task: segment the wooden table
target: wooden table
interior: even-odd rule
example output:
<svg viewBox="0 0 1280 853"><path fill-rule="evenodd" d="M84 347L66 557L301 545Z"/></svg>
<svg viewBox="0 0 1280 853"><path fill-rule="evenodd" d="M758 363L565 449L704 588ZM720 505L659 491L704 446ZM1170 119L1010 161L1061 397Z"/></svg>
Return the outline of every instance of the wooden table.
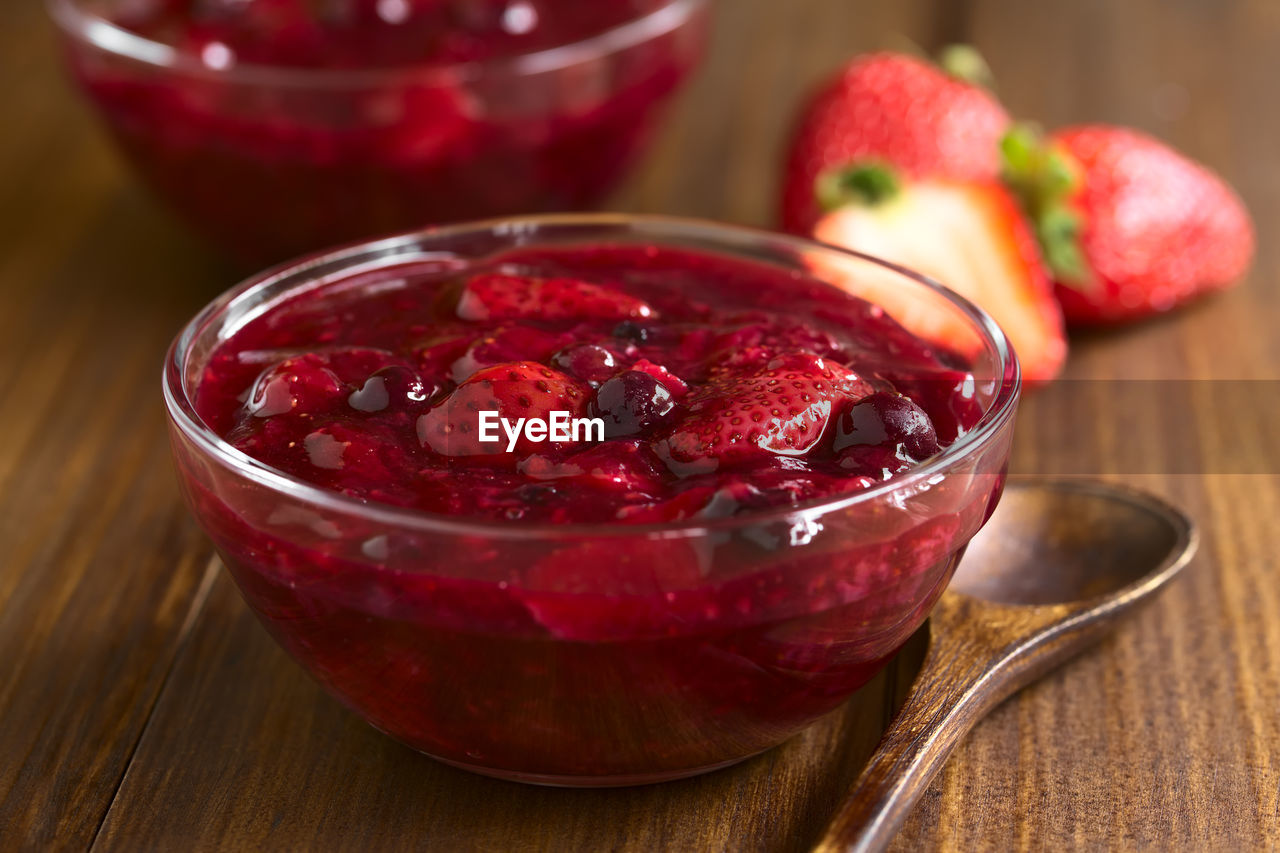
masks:
<svg viewBox="0 0 1280 853"><path fill-rule="evenodd" d="M593 792L543 790L483 779L437 765L377 734L322 693L273 643L245 608L179 500L169 466L159 389L161 354L177 327L235 275L177 226L131 181L57 71L50 33L36 2L0 3L5 130L0 136L0 772L0 848L304 848L801 850L816 837L891 710L882 698L909 683L918 648L834 717L772 752L733 769L668 786ZM1280 396L1280 255L1271 236L1280 225L1280 6L1268 0L1077 0L909 0L898 2L723 0L711 55L643 170L615 206L762 224L771 222L780 143L798 96L851 52L909 39L928 48L964 38L987 53L1012 111L1051 124L1098 119L1143 126L1217 167L1242 190L1260 225L1261 252L1246 286L1169 320L1076 341L1066 380L1025 402L1015 454L1015 472L1092 473L1141 484L1185 506L1204 527L1204 547L1189 576L1101 648L1000 707L956 754L900 835L900 848L1065 848L1233 849L1280 844L1280 455L1276 449Z"/></svg>

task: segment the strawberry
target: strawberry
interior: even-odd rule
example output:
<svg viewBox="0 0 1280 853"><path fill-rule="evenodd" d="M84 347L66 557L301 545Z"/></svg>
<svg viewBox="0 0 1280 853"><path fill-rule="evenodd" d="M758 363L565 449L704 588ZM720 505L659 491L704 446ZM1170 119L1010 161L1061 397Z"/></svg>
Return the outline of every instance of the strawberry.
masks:
<svg viewBox="0 0 1280 853"><path fill-rule="evenodd" d="M705 359L709 373L740 370L744 366L763 364L785 351L804 351L830 358L840 353L840 345L830 333L804 323L790 323L775 319L767 322L748 323L717 335L711 344L712 349Z"/></svg>
<svg viewBox="0 0 1280 853"><path fill-rule="evenodd" d="M868 396L873 390L868 383L844 367L814 355L797 353L771 361L762 367L734 372L724 371L689 395L686 401L688 413L665 438L656 443L655 449L677 473L697 473L715 468L719 463L731 463L769 455L798 456L809 452L822 438L835 411L842 403Z"/></svg>
<svg viewBox="0 0 1280 853"><path fill-rule="evenodd" d="M802 114L789 147L782 197L781 220L786 230L807 235L822 214L815 196L815 186L824 175L856 161L875 160L890 164L911 178L940 177L981 180L999 176L998 142L1011 122L1007 112L987 90L968 81L981 76L982 61L972 49L956 46L944 53L943 62L950 73L911 56L892 53L878 53L856 57L816 93Z"/></svg>
<svg viewBox="0 0 1280 853"><path fill-rule="evenodd" d="M532 442L522 433L512 452L507 452L508 439L500 425L496 431L500 439L495 442L480 441L479 412L492 411L514 423L519 418L538 418L547 421L552 411L566 411L573 417L583 416L587 401L587 393L581 385L563 374L535 362L515 362L492 366L476 372L418 420L417 433L420 441L434 452L448 457L466 457L491 464L514 465L533 452L563 448L564 442Z"/></svg>
<svg viewBox="0 0 1280 853"><path fill-rule="evenodd" d="M540 278L491 273L472 277L464 287L457 306L457 315L465 320L482 322L496 320L530 318L559 319L644 319L656 316L650 306L641 300L613 288L568 278Z"/></svg>
<svg viewBox="0 0 1280 853"><path fill-rule="evenodd" d="M1047 382L1059 372L1067 353L1062 318L1044 270L1034 235L1024 220L1014 197L997 181L941 179L906 181L880 165L866 165L833 174L824 185L823 203L831 210L814 228L815 238L888 260L935 279L978 304L999 323L1011 341L1021 361L1024 379L1030 384ZM928 341L960 353L972 353L978 343L968 323L957 313L932 306L903 290L897 275L866 265L857 276L833 270L831 275L846 289L881 306L906 328Z"/></svg>
<svg viewBox="0 0 1280 853"><path fill-rule="evenodd" d="M341 407L351 393L360 388L373 373L387 364L391 354L381 349L350 347L317 351L287 358L265 369L257 378L246 396L245 405L249 412L259 418L291 413L313 416Z"/></svg>
<svg viewBox="0 0 1280 853"><path fill-rule="evenodd" d="M1129 129L1098 125L1061 129L1043 143L1031 129L1021 126L1008 134L1003 143L1007 180L1019 195L1034 224L1057 285L1057 294L1067 321L1073 325L1119 324L1166 311L1208 291L1223 289L1240 280L1250 265L1256 240L1248 212L1235 192L1212 172L1152 138Z"/></svg>

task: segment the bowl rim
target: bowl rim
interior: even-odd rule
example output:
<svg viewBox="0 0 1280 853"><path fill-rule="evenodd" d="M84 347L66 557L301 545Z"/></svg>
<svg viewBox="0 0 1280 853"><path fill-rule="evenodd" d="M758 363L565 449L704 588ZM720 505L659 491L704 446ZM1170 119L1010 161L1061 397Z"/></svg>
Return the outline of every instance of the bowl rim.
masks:
<svg viewBox="0 0 1280 853"><path fill-rule="evenodd" d="M169 347L161 377L164 400L171 423L207 457L266 488L302 502L393 527L431 533L471 534L496 539L539 539L635 537L690 538L714 531L779 522L794 524L899 493L908 493L987 446L1014 417L1021 390L1021 366L1008 338L994 319L971 301L930 278L873 256L826 243L753 227L664 215L607 213L522 215L425 228L321 251L278 265L241 281L214 299L183 327ZM765 244L811 253L816 250L878 264L937 293L961 310L998 357L995 397L975 426L937 454L914 467L868 488L718 519L693 519L656 523L523 523L441 514L413 508L370 502L331 491L286 473L240 451L209 428L197 414L186 384L188 348L210 324L223 320L258 291L289 280L287 290L240 316L233 328L219 328L221 341L282 301L326 282L311 275L322 270L333 280L396 262L413 263L414 253L405 249L418 248L417 260L431 257L421 244L472 233L535 235L541 228L606 226L649 237L660 244L663 235L700 238L727 251Z"/></svg>
<svg viewBox="0 0 1280 853"><path fill-rule="evenodd" d="M233 65L224 69L210 67L192 53L136 33L82 7L80 0L44 0L49 15L68 36L110 54L165 70L197 76L220 78L236 83L280 87L315 87L341 89L386 85L387 81L454 84L488 75L531 76L563 69L627 49L677 30L710 4L711 0L668 0L655 9L584 38L552 47L488 59L452 63L411 65L361 69L310 68L251 63Z"/></svg>

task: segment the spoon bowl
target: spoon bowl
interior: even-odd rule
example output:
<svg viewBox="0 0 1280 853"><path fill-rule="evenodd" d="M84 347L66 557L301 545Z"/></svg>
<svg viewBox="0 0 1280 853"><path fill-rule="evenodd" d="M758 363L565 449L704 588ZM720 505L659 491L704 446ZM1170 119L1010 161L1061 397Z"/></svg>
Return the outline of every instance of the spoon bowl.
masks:
<svg viewBox="0 0 1280 853"><path fill-rule="evenodd" d="M982 600L1009 604L1036 605L1081 602L1117 593L1134 584L1143 585L1156 573L1162 585L1187 562L1168 558L1194 546L1194 529L1182 512L1147 494L1093 481L1067 481L1027 486L1011 485L991 520L970 543L948 589ZM1164 575L1154 570L1168 563Z"/></svg>
<svg viewBox="0 0 1280 853"><path fill-rule="evenodd" d="M930 617L930 646L907 699L816 848L819 852L884 850L949 755L978 720L1007 697L1097 641L1123 616L1164 588L1189 562L1199 544L1196 529L1188 516L1158 498L1125 487L1083 480L1011 484L985 528L972 540L952 582Z"/></svg>

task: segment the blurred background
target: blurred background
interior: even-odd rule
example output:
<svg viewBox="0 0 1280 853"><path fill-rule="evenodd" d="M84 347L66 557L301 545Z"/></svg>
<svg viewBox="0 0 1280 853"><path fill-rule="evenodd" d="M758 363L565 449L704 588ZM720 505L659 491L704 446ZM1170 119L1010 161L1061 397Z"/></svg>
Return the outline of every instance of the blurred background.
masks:
<svg viewBox="0 0 1280 853"><path fill-rule="evenodd" d="M27 0L0 7L0 67L7 131L0 135L0 602L0 665L0 847L353 846L417 839L443 849L519 844L533 848L801 849L817 835L892 706L882 700L911 679L908 659L868 688L876 697L733 772L631 792L545 792L477 779L422 759L371 731L328 699L274 646L244 607L179 500L169 466L158 380L164 351L181 324L246 270L192 234L139 184L67 77L45 9ZM958 750L898 840L902 849L1102 847L1228 849L1280 844L1280 531L1280 450L1280 347L1275 230L1280 224L1279 4L1266 0L1085 0L1069 3L1011 0L795 1L727 0L714 7L707 52L635 170L605 205L615 210L695 216L765 227L774 225L784 143L805 93L859 50L971 42L987 57L1009 112L1049 127L1096 120L1143 128L1217 170L1240 191L1258 224L1258 258L1241 287L1135 328L1076 336L1063 380L1025 399L1014 453L1013 474L1089 474L1128 481L1173 499L1205 527L1201 556L1186 579L1101 649L1007 703Z"/></svg>

